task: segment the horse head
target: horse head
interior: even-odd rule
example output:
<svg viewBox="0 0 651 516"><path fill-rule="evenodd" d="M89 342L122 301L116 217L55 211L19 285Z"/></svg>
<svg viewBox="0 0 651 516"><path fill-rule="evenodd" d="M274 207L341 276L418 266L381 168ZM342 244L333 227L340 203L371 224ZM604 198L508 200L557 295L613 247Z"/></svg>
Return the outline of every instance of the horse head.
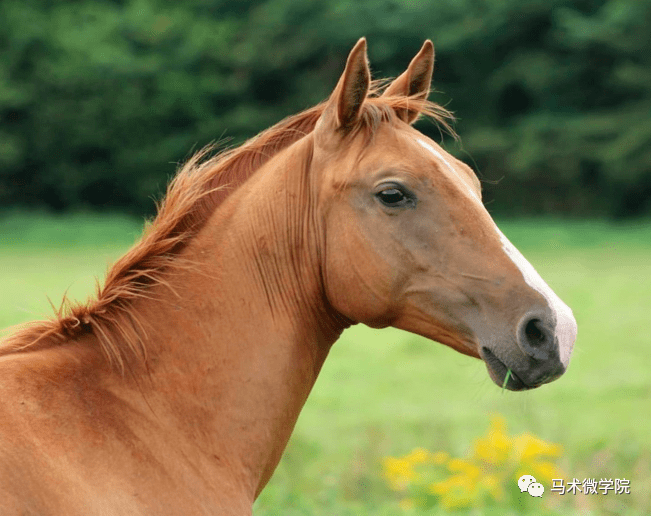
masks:
<svg viewBox="0 0 651 516"><path fill-rule="evenodd" d="M571 311L542 279L532 266L501 232L481 202L481 185L473 170L412 126L421 113L431 112L433 104L427 102L434 62L434 48L428 40L404 72L380 94L371 81L364 38L351 51L344 71L315 128L312 168L320 183L318 205L324 251L321 257L326 296L333 308L351 320L379 328L394 326L437 341L468 355L483 359L493 381L512 390L532 389L557 378L567 369L578 328Z"/></svg>

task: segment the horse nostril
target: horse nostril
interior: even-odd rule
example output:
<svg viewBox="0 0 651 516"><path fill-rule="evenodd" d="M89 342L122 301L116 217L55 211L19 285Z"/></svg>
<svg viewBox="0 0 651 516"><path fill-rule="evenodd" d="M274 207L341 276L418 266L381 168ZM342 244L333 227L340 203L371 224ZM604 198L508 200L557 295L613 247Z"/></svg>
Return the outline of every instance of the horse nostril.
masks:
<svg viewBox="0 0 651 516"><path fill-rule="evenodd" d="M539 346L543 344L546 339L545 333L541 325L541 321L538 319L532 319L525 325L525 334L529 343L533 346Z"/></svg>
<svg viewBox="0 0 651 516"><path fill-rule="evenodd" d="M522 319L518 329L517 340L518 345L525 354L537 360L546 360L550 358L550 353L553 349L554 345L554 338L553 331L546 326L541 318L528 316Z"/></svg>

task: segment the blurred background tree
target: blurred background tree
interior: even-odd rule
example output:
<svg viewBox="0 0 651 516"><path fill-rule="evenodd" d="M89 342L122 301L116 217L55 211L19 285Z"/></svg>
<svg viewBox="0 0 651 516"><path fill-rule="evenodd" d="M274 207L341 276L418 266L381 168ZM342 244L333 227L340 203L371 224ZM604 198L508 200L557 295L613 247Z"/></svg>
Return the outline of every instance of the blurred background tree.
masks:
<svg viewBox="0 0 651 516"><path fill-rule="evenodd" d="M651 0L380 0L331 0L316 2L296 0L185 0L179 3L160 0L1 0L0 17L0 206L45 206L52 209L107 208L148 215L179 162L206 143L230 136L236 144L283 118L323 100L335 84L350 48L361 35L368 36L371 65L377 77L395 76L404 69L425 38L432 38L438 52L434 86L432 98L456 112L461 143L446 142L447 149L474 167L485 182L485 198L490 210L499 214L559 213L584 216L630 217L651 213L651 16ZM440 140L438 128L425 122L418 128Z"/></svg>

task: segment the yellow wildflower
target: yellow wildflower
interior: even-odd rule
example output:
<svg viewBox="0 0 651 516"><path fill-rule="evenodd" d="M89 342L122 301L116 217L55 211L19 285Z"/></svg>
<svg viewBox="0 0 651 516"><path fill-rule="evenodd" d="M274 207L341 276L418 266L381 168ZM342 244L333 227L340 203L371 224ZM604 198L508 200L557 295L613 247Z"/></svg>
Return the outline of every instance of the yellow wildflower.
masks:
<svg viewBox="0 0 651 516"><path fill-rule="evenodd" d="M418 464L426 462L430 458L430 453L426 449L420 448L415 448L411 453L403 458L408 461L412 464Z"/></svg>
<svg viewBox="0 0 651 516"><path fill-rule="evenodd" d="M391 457L386 457L383 461L385 475L393 490L400 491L405 490L409 484L416 476L409 461L404 459Z"/></svg>
<svg viewBox="0 0 651 516"><path fill-rule="evenodd" d="M508 459L513 445L513 439L506 434L506 423L502 417L493 415L491 418L491 422L487 436L484 438L475 439L473 446L473 452L475 457L491 465L497 465L505 463Z"/></svg>
<svg viewBox="0 0 651 516"><path fill-rule="evenodd" d="M447 509L464 508L472 505L475 499L476 485L475 479L470 476L462 474L456 474L441 482L436 482L430 486L430 492L440 496L441 503Z"/></svg>
<svg viewBox="0 0 651 516"><path fill-rule="evenodd" d="M516 437L515 442L515 448L517 452L519 461L524 462L530 461L539 457L545 456L550 457L559 457L562 453L562 446L555 444L546 442L528 433L524 433Z"/></svg>
<svg viewBox="0 0 651 516"><path fill-rule="evenodd" d="M461 459L451 459L448 463L448 468L453 472L460 472L468 477L473 479L478 477L481 473L481 469L467 460Z"/></svg>
<svg viewBox="0 0 651 516"><path fill-rule="evenodd" d="M564 478L563 473L558 470L552 460L562 455L562 447L545 441L529 433L513 436L507 435L505 419L499 416L493 416L487 433L473 442L471 454L465 458L452 458L444 451L432 453L422 448L416 448L402 458L384 458L385 476L391 488L410 496L399 503L404 510L416 507L431 508L435 503L447 510L512 504L513 488L518 478L524 474L533 475L542 483L551 483L552 478Z"/></svg>

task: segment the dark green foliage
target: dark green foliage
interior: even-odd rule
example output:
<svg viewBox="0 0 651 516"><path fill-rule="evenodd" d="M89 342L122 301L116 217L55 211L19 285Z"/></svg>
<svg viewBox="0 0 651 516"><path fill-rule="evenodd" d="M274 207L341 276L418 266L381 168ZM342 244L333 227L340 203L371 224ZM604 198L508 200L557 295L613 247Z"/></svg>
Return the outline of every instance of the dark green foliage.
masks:
<svg viewBox="0 0 651 516"><path fill-rule="evenodd" d="M238 143L290 114L315 104L329 94L342 70L347 53L359 36L368 36L371 63L377 76L399 75L427 37L434 41L438 55L433 87L446 93L433 96L457 113L463 148L450 144L448 149L480 170L490 210L507 214L559 211L572 214L638 215L651 211L651 0L449 0L445 1L373 0L308 2L296 0L190 0L167 2L160 0L84 1L2 0L0 12L0 206L35 204L60 209L83 206L124 208L137 213L148 212L176 167L192 150L225 136ZM420 129L438 138L438 129L425 123Z"/></svg>

